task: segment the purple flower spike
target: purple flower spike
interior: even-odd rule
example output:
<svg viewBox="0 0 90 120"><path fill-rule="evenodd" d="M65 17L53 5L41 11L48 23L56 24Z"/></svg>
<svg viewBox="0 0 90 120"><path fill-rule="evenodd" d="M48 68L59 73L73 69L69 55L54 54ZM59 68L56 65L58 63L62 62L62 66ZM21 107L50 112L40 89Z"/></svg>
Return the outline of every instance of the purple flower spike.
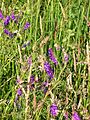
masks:
<svg viewBox="0 0 90 120"><path fill-rule="evenodd" d="M4 22L4 25L7 26L9 24L10 20L10 16L7 16Z"/></svg>
<svg viewBox="0 0 90 120"><path fill-rule="evenodd" d="M12 12L11 17L12 20L15 20L16 19L14 13L15 12Z"/></svg>
<svg viewBox="0 0 90 120"><path fill-rule="evenodd" d="M14 34L10 32L6 29L4 29L4 33L8 35L8 36L12 38L14 35Z"/></svg>
<svg viewBox="0 0 90 120"><path fill-rule="evenodd" d="M22 95L22 91L21 88L18 88L17 93L18 96L21 96Z"/></svg>
<svg viewBox="0 0 90 120"><path fill-rule="evenodd" d="M76 113L78 112L74 112L72 116L72 120L81 120L78 114Z"/></svg>
<svg viewBox="0 0 90 120"><path fill-rule="evenodd" d="M58 108L56 104L52 104L50 107L50 112L52 116L57 116L58 112Z"/></svg>
<svg viewBox="0 0 90 120"><path fill-rule="evenodd" d="M54 54L52 48L49 48L48 51L49 56L52 61L56 66L58 63L57 59L54 57Z"/></svg>
<svg viewBox="0 0 90 120"><path fill-rule="evenodd" d="M27 21L24 27L24 30L28 29L30 27L30 23L28 22Z"/></svg>
<svg viewBox="0 0 90 120"><path fill-rule="evenodd" d="M8 35L11 33L6 29L4 29L4 33Z"/></svg>
<svg viewBox="0 0 90 120"><path fill-rule="evenodd" d="M53 77L53 73L54 75L53 70L48 62L46 61L44 64L44 68L51 80L54 76Z"/></svg>
<svg viewBox="0 0 90 120"><path fill-rule="evenodd" d="M3 19L4 18L1 11L0 12L0 19Z"/></svg>

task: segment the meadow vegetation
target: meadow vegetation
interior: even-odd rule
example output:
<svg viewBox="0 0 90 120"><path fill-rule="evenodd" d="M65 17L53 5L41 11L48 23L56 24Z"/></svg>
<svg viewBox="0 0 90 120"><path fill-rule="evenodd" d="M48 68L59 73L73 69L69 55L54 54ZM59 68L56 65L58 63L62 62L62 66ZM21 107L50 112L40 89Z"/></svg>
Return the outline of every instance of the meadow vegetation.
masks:
<svg viewBox="0 0 90 120"><path fill-rule="evenodd" d="M81 120L90 120L90 1L88 0L1 0L0 3L0 120Z"/></svg>

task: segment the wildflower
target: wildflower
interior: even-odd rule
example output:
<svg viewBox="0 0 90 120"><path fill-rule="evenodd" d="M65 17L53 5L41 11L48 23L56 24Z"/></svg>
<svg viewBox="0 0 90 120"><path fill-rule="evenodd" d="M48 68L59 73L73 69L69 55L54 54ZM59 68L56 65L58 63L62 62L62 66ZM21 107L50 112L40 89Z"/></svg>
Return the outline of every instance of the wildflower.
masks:
<svg viewBox="0 0 90 120"><path fill-rule="evenodd" d="M54 56L52 49L53 48L49 48L48 53L50 58L53 62L56 66L58 63L55 57Z"/></svg>
<svg viewBox="0 0 90 120"><path fill-rule="evenodd" d="M72 116L72 120L81 120L78 114L76 113L78 112L74 112Z"/></svg>
<svg viewBox="0 0 90 120"><path fill-rule="evenodd" d="M30 78L30 83L34 83L35 82L35 78L32 74Z"/></svg>
<svg viewBox="0 0 90 120"><path fill-rule="evenodd" d="M68 113L67 110L64 114L65 120L68 120Z"/></svg>
<svg viewBox="0 0 90 120"><path fill-rule="evenodd" d="M1 11L0 12L0 19L3 19L4 18Z"/></svg>
<svg viewBox="0 0 90 120"><path fill-rule="evenodd" d="M68 54L66 54L65 52L64 57L65 62L68 62L69 57Z"/></svg>
<svg viewBox="0 0 90 120"><path fill-rule="evenodd" d="M49 85L48 81L44 81L46 82L43 82L43 86L48 87Z"/></svg>
<svg viewBox="0 0 90 120"><path fill-rule="evenodd" d="M19 76L17 76L16 84L17 83L18 84L22 84L24 81L21 80Z"/></svg>
<svg viewBox="0 0 90 120"><path fill-rule="evenodd" d="M10 32L9 35L9 37L13 38L14 34Z"/></svg>
<svg viewBox="0 0 90 120"><path fill-rule="evenodd" d="M50 107L50 112L52 115L53 116L57 116L58 112L58 108L56 104L52 104Z"/></svg>
<svg viewBox="0 0 90 120"><path fill-rule="evenodd" d="M13 20L15 20L16 19L14 13L12 11L11 18Z"/></svg>
<svg viewBox="0 0 90 120"><path fill-rule="evenodd" d="M8 36L12 38L14 35L14 34L10 32L6 29L4 29L4 33L8 35Z"/></svg>
<svg viewBox="0 0 90 120"><path fill-rule="evenodd" d="M22 91L21 88L18 88L17 93L18 96L21 96L22 95Z"/></svg>
<svg viewBox="0 0 90 120"><path fill-rule="evenodd" d="M30 23L28 22L27 21L24 27L24 30L28 29L30 27Z"/></svg>
<svg viewBox="0 0 90 120"><path fill-rule="evenodd" d="M6 29L4 29L4 33L8 35L11 33Z"/></svg>
<svg viewBox="0 0 90 120"><path fill-rule="evenodd" d="M53 77L53 73L54 75L53 70L48 62L46 61L44 64L44 68L51 80Z"/></svg>
<svg viewBox="0 0 90 120"><path fill-rule="evenodd" d="M10 16L7 16L4 22L4 24L5 26L9 24L10 20Z"/></svg>
<svg viewBox="0 0 90 120"><path fill-rule="evenodd" d="M28 65L31 66L32 62L32 57L30 56L27 61Z"/></svg>

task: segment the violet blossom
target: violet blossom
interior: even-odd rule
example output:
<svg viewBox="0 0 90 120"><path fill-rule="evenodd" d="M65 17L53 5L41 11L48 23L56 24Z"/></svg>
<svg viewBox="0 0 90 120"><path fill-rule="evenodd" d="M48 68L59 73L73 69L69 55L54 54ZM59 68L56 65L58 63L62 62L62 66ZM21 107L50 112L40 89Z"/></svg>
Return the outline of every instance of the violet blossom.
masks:
<svg viewBox="0 0 90 120"><path fill-rule="evenodd" d="M50 107L50 111L51 115L55 117L56 115L57 117L58 112L58 108L56 104L53 103Z"/></svg>
<svg viewBox="0 0 90 120"><path fill-rule="evenodd" d="M11 33L6 29L4 29L4 33L8 35Z"/></svg>
<svg viewBox="0 0 90 120"><path fill-rule="evenodd" d="M15 20L16 18L14 14L14 12L12 12L11 17L12 20Z"/></svg>
<svg viewBox="0 0 90 120"><path fill-rule="evenodd" d="M74 112L72 115L72 120L81 120L77 112Z"/></svg>
<svg viewBox="0 0 90 120"><path fill-rule="evenodd" d="M18 96L21 96L22 94L22 89L20 88L18 88L17 93Z"/></svg>
<svg viewBox="0 0 90 120"><path fill-rule="evenodd" d="M44 68L51 80L54 76L54 74L53 70L48 62L46 61L44 64Z"/></svg>
<svg viewBox="0 0 90 120"><path fill-rule="evenodd" d="M5 20L4 21L4 25L7 26L9 24L10 20L10 16L7 16Z"/></svg>
<svg viewBox="0 0 90 120"><path fill-rule="evenodd" d="M12 38L14 35L14 34L10 32L6 29L4 29L4 33L8 35L8 36Z"/></svg>
<svg viewBox="0 0 90 120"><path fill-rule="evenodd" d="M24 25L24 30L28 29L30 27L30 23L29 22L25 22L27 23Z"/></svg>
<svg viewBox="0 0 90 120"><path fill-rule="evenodd" d="M49 56L53 63L56 65L58 64L58 62L54 55L52 48L49 48L48 51Z"/></svg>
<svg viewBox="0 0 90 120"><path fill-rule="evenodd" d="M68 120L68 113L67 110L64 114L65 120Z"/></svg>

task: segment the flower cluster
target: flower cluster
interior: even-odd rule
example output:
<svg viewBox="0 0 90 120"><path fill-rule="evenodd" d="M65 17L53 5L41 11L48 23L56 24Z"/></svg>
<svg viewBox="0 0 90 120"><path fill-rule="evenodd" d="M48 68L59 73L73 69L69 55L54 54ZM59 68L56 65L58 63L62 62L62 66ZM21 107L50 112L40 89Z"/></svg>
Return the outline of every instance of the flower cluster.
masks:
<svg viewBox="0 0 90 120"><path fill-rule="evenodd" d="M53 103L50 107L50 112L52 116L57 116L58 112L58 108L56 104Z"/></svg>
<svg viewBox="0 0 90 120"><path fill-rule="evenodd" d="M10 16L8 15L7 14L6 19L3 15L1 10L0 13L0 19L3 20L4 26L5 27L8 25L9 25L10 21L11 20L13 20L16 24L17 22L17 18L19 18L15 16L14 12L12 12ZM5 28L4 30L4 33L10 37L12 38L14 35L14 33L10 32L8 32L10 31ZM26 22L23 29L25 30L29 28L30 27L30 23L28 22Z"/></svg>
<svg viewBox="0 0 90 120"><path fill-rule="evenodd" d="M74 112L72 115L72 120L81 120L77 112Z"/></svg>
<svg viewBox="0 0 90 120"><path fill-rule="evenodd" d="M58 62L54 55L52 48L49 48L48 51L49 56L53 63L56 65L58 64Z"/></svg>
<svg viewBox="0 0 90 120"><path fill-rule="evenodd" d="M44 64L44 68L51 80L54 76L54 74L53 70L48 62L46 61Z"/></svg>

